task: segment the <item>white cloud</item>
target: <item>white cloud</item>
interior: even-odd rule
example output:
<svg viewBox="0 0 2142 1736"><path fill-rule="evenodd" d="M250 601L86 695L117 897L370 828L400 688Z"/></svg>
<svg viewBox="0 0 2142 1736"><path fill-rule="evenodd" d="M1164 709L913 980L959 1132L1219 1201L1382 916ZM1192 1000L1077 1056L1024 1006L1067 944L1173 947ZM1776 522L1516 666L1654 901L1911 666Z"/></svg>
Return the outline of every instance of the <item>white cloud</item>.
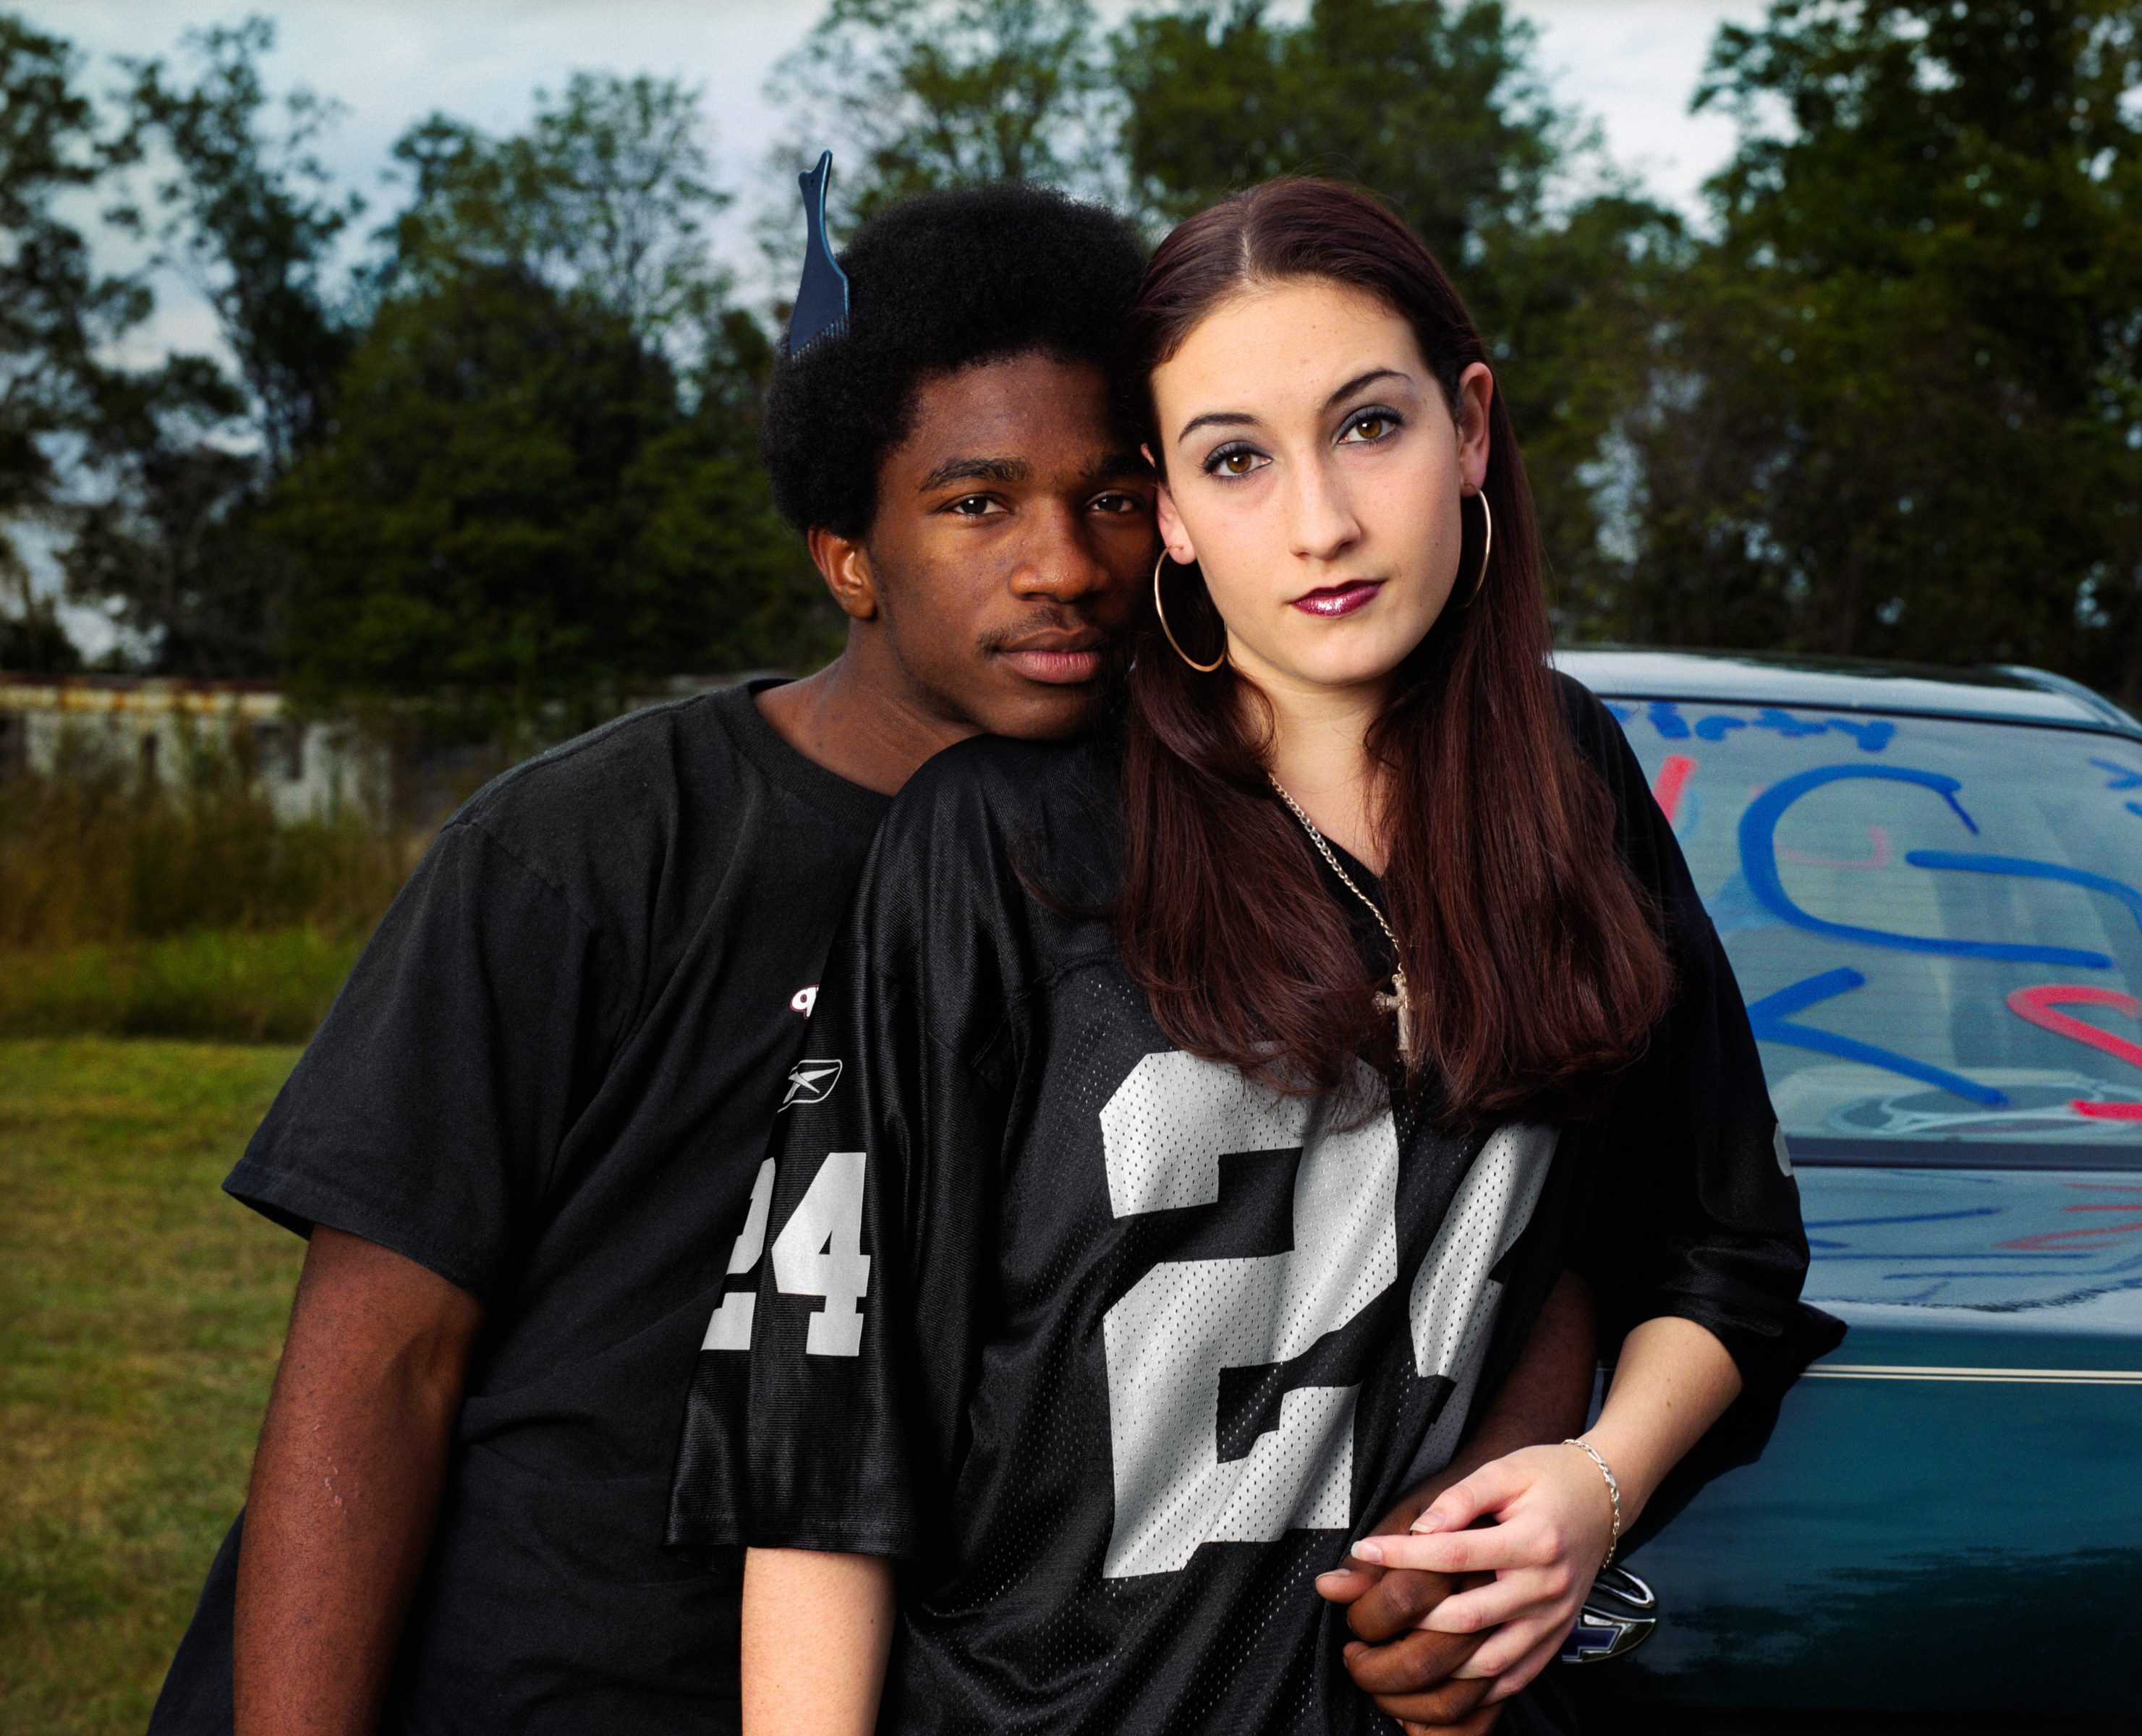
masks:
<svg viewBox="0 0 2142 1736"><path fill-rule="evenodd" d="M1688 107L1719 23L1756 24L1764 14L1760 0L1523 0L1515 7L1539 27L1540 62L1559 98L1601 120L1610 153L1620 165L1636 173L1655 195L1693 217L1701 215L1700 185L1730 158L1736 136L1730 116L1715 108L1691 116Z"/></svg>

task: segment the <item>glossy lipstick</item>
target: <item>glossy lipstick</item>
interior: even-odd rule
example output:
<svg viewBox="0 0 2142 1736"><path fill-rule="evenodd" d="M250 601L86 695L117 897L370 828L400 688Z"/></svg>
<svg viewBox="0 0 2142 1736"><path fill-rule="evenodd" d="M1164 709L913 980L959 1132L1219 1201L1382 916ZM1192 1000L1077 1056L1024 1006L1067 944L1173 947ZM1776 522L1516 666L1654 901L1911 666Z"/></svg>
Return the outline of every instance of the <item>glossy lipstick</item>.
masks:
<svg viewBox="0 0 2142 1736"><path fill-rule="evenodd" d="M1350 614L1372 601L1382 588L1382 581L1360 580L1317 589L1292 600L1291 606L1320 618L1334 619Z"/></svg>

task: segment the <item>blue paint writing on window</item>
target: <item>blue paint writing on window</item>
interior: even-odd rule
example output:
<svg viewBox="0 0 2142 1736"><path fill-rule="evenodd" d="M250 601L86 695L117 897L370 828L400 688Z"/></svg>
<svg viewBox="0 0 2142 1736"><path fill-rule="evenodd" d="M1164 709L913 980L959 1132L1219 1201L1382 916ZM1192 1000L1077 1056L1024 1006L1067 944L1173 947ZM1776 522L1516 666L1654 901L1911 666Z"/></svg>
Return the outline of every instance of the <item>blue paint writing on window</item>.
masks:
<svg viewBox="0 0 2142 1736"><path fill-rule="evenodd" d="M1774 706L1759 708L1755 721L1756 727L1775 731L1790 739L1824 733L1829 727L1828 719L1820 721L1797 718Z"/></svg>
<svg viewBox="0 0 2142 1736"><path fill-rule="evenodd" d="M2089 762L2092 766L2113 774L2105 787L2112 790L2142 788L2142 774L2119 763L2094 757Z"/></svg>
<svg viewBox="0 0 2142 1736"><path fill-rule="evenodd" d="M1873 1216L1842 1220L1805 1221L1804 1227L1809 1230L1826 1230L1953 1221L2004 1215L2002 1206L1979 1206L1958 1210L1907 1214L1884 1214Z"/></svg>
<svg viewBox="0 0 2142 1736"><path fill-rule="evenodd" d="M2006 1106L2010 1100L2004 1093L1944 1068L1834 1033L1792 1022L1791 1016L1816 1004L1863 986L1868 979L1855 969L1841 967L1798 982L1750 1004L1747 1009L1754 1033L1759 1041L1796 1047L1878 1068L1942 1088L1987 1108Z"/></svg>
<svg viewBox="0 0 2142 1736"><path fill-rule="evenodd" d="M1854 720L1832 718L1829 722L1829 729L1852 736L1862 751L1870 753L1880 752L1896 736L1896 725L1886 719Z"/></svg>
<svg viewBox="0 0 2142 1736"><path fill-rule="evenodd" d="M2047 880L2074 885L2114 898L2125 905L2142 928L2142 891L2110 877L2061 865L1995 855L1967 854L1916 850L1907 853L1904 860L1912 866L1929 870L1961 871Z"/></svg>
<svg viewBox="0 0 2142 1736"><path fill-rule="evenodd" d="M2124 805L2128 811L2142 817L2142 802L2129 801Z"/></svg>
<svg viewBox="0 0 2142 1736"><path fill-rule="evenodd" d="M1809 1247L1833 1250L1848 1250L1853 1244L1846 1240L1819 1237L1814 1233L1818 1230L1949 1221L2004 1216L2004 1209L1997 1206L1981 1206L1954 1211L1920 1213L1881 1215L1871 1217L1805 1222Z"/></svg>
<svg viewBox="0 0 2142 1736"><path fill-rule="evenodd" d="M1822 720L1800 718L1779 708L1761 708L1753 720L1728 713L1710 713L1690 723L1676 701L1657 700L1646 703L1641 713L1662 740L1681 742L1693 737L1708 742L1721 742L1732 732L1755 727L1770 730L1790 738L1815 737L1830 731L1850 736L1863 752L1879 753L1896 737L1897 726L1889 720L1832 718ZM1606 708L1625 727L1635 721L1640 713L1635 706L1609 701Z"/></svg>
<svg viewBox="0 0 2142 1736"><path fill-rule="evenodd" d="M1816 767L1782 780L1759 796L1742 813L1738 837L1743 875L1754 897L1780 920L1795 927L1837 940L1927 954L2050 964L2095 969L2111 969L2114 960L2101 953L2054 946L1917 935L1829 921L1802 909L1786 894L1776 862L1775 831L1784 813L1803 796L1829 783L1853 778L1893 782L1930 790L1942 796L1974 836L1979 829L1957 797L1962 785L1952 777L1915 768L1888 765L1847 764ZM2046 878L2071 879L2081 873L2047 864L2030 864ZM2013 858L1960 857L1957 861L2017 861ZM1912 852L1906 860L1921 866L1920 856L1946 854Z"/></svg>

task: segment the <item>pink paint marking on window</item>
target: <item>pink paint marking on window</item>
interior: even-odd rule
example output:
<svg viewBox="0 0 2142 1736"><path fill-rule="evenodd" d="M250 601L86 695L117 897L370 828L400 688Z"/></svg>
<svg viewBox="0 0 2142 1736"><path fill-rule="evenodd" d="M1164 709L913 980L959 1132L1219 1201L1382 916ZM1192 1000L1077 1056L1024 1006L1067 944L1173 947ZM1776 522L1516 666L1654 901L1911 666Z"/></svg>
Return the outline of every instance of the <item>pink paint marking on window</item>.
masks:
<svg viewBox="0 0 2142 1736"><path fill-rule="evenodd" d="M2052 1009L2061 1004L2111 1008L2133 1018L2142 1019L2142 999L2119 990L2081 984L2049 984L2015 989L2005 998L2007 1005L2016 1014L2041 1028L2112 1055L2142 1069L2142 1044Z"/></svg>
<svg viewBox="0 0 2142 1736"><path fill-rule="evenodd" d="M2142 1000L2125 992L2088 985L2049 984L2014 990L2005 999L2011 1012L2042 1028L2098 1049L2139 1068L2142 1068L2142 1045L2054 1009L2060 1004L2107 1007L2142 1020ZM2109 1120L2142 1122L2142 1103L2072 1100L2070 1109L2085 1117Z"/></svg>
<svg viewBox="0 0 2142 1736"><path fill-rule="evenodd" d="M2142 1217L2128 1221L2040 1233L1995 1243L1996 1250L2036 1251L2060 1250L2079 1252L2096 1250L2117 1245L2122 1240L2142 1230ZM2064 1213L2101 1212L2132 1213L2138 1210L2135 1202L2116 1203L2074 1203L2063 1207Z"/></svg>
<svg viewBox="0 0 2142 1736"><path fill-rule="evenodd" d="M2133 1222L2048 1232L2018 1238L1996 1245L1999 1248L2027 1250L2058 1250L2080 1252L2115 1245L2121 1240L2142 1228L2142 1220ZM2105 1212L2132 1213L2142 1209L2142 1196L2115 1202L2075 1202L2063 1207L2064 1212ZM2070 1183L2069 1186L2075 1191L2141 1196L2142 1188L2121 1185Z"/></svg>
<svg viewBox="0 0 2142 1736"><path fill-rule="evenodd" d="M1866 827L1870 852L1864 857L1852 858L1824 856L1780 845L1776 846L1778 859L1804 865L1838 869L1877 869L1888 866L1892 859L1891 841L1885 826L1872 823Z"/></svg>
<svg viewBox="0 0 2142 1736"><path fill-rule="evenodd" d="M1651 790L1657 804L1670 826L1676 821L1681 798L1689 779L1697 767L1697 760L1685 754L1671 754L1662 762Z"/></svg>

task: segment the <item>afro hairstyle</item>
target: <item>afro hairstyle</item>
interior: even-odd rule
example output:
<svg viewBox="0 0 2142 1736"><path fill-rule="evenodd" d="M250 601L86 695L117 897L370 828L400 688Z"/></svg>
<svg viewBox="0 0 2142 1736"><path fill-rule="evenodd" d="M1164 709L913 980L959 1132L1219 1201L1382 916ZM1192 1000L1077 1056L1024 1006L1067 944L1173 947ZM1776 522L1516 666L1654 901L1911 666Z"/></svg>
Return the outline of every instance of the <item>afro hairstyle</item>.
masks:
<svg viewBox="0 0 2142 1736"><path fill-rule="evenodd" d="M851 285L846 333L822 337L792 357L782 342L767 389L759 446L779 511L799 531L819 526L855 541L866 538L876 515L878 476L885 458L911 431L920 382L971 365L1036 351L1063 361L1110 367L1118 325L1143 275L1144 251L1132 226L1108 211L1038 186L1006 183L927 194L892 207L859 228L840 260Z"/></svg>

